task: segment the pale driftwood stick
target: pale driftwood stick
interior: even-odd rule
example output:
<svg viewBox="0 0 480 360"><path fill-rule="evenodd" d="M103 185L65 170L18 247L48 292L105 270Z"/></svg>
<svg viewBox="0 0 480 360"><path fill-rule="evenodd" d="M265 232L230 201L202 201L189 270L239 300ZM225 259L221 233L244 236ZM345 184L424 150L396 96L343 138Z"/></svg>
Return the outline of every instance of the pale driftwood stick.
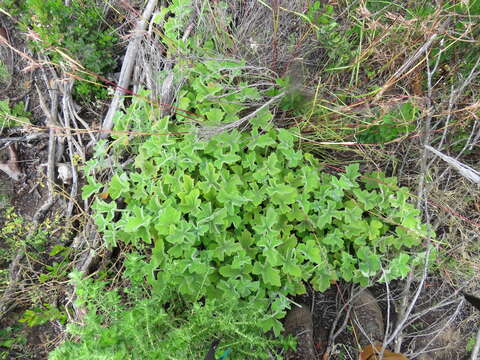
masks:
<svg viewBox="0 0 480 360"><path fill-rule="evenodd" d="M462 176L475 183L480 184L480 172L466 165L451 157L444 154L430 146L426 145L425 144L425 148L430 151L443 160L458 171Z"/></svg>
<svg viewBox="0 0 480 360"><path fill-rule="evenodd" d="M401 296L401 300L398 311L397 312L400 319L404 318L405 313L408 303L408 299L410 295L410 289L412 282L414 278L414 273L412 269L409 274L403 290ZM395 343L394 352L399 353L400 353L401 346L403 341L403 328L399 333Z"/></svg>
<svg viewBox="0 0 480 360"><path fill-rule="evenodd" d="M49 193L47 201L39 208L35 214L33 219L34 223L38 223L41 219L44 213L53 205L55 196L54 188L55 178L55 173L56 153L55 149L56 141L55 137L56 131L59 127L59 126L52 114L48 109L46 105L42 94L37 86L36 88L38 93L40 106L47 117L47 121L49 128L49 143L48 150L47 173L47 186ZM52 104L51 108L56 108L57 104ZM51 100L58 100L58 96Z"/></svg>
<svg viewBox="0 0 480 360"><path fill-rule="evenodd" d="M64 127L67 134L67 142L69 154L71 171L72 175L72 184L71 186L69 203L68 203L65 216L68 218L72 215L74 202L77 196L78 188L78 176L74 162L74 156L73 141L71 131L70 116L68 100L68 95L73 87L73 82L69 82L71 83L66 83L62 89L63 94L62 101L62 106L64 123Z"/></svg>
<svg viewBox="0 0 480 360"><path fill-rule="evenodd" d="M113 97L108 111L103 122L102 129L101 138L109 137L108 136L113 127L113 119L114 115L123 101L124 90L129 87L133 68L135 63L137 53L140 42L144 35L148 20L151 16L155 7L156 7L158 0L149 0L141 17L138 21L134 31L133 37L128 46L120 74L120 78Z"/></svg>

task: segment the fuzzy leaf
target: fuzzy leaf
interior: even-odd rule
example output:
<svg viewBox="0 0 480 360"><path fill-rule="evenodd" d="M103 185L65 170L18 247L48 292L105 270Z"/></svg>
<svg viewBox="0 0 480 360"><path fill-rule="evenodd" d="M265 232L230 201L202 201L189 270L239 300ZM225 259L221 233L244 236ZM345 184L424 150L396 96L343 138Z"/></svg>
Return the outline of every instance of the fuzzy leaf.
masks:
<svg viewBox="0 0 480 360"><path fill-rule="evenodd" d="M279 270L274 268L269 264L267 263L261 264L260 262L256 262L253 267L252 271L254 274L261 275L263 281L267 284L274 286L280 287L281 285L281 280L279 272Z"/></svg>

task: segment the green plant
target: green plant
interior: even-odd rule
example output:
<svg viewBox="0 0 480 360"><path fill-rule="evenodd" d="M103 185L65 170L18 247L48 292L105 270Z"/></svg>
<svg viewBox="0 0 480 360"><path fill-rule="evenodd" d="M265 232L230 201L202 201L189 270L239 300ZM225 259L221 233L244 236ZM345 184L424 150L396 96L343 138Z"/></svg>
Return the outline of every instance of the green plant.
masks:
<svg viewBox="0 0 480 360"><path fill-rule="evenodd" d="M27 323L31 327L44 324L47 322L55 320L59 320L62 322L66 322L66 314L58 309L58 308L49 304L46 304L41 307L34 307L25 311L22 318L18 321L21 323Z"/></svg>
<svg viewBox="0 0 480 360"><path fill-rule="evenodd" d="M407 135L413 131L417 125L415 123L419 110L412 104L408 102L403 104L398 108L381 116L380 119L371 119L372 123L367 125L365 129L358 132L357 136L358 142L367 144L370 143L383 143L391 141Z"/></svg>
<svg viewBox="0 0 480 360"><path fill-rule="evenodd" d="M331 68L345 66L352 58L354 54L352 41L348 38L355 33L350 29L344 30L336 20L334 9L332 5L328 4L322 5L320 1L314 1L308 8L306 12L306 19L314 27L317 40L319 41L324 50L327 57L332 61Z"/></svg>
<svg viewBox="0 0 480 360"><path fill-rule="evenodd" d="M251 102L257 102L267 94L280 94L272 87L252 85L243 73L249 70L242 61L210 59L193 63L184 56L172 71L176 77L184 79L185 83L178 93L177 111L173 116L160 118L160 111L145 100L147 94L134 98L131 106L115 117L115 142L109 147L104 141L97 144L95 156L83 167L88 182L82 192L83 200L92 197L93 216L108 248L124 243L143 253L135 265L138 277L151 294L165 294L166 289L176 288L175 294L163 295L174 303L178 297L195 308L199 303L221 309L223 304L236 304L243 309L252 306L259 313L256 323L262 333L272 330L278 335L282 327L280 321L289 305L288 296L304 293L306 281L322 292L339 279L367 285L376 280L387 281L405 276L425 254L420 251L411 257L409 249L419 245L424 237L433 235L420 223L419 212L409 202L409 191L381 173L361 174L358 163L348 166L345 173L337 176L328 173L311 154L302 151L296 144L298 129L277 129L272 124L273 115L268 109L258 110L249 120L242 119ZM95 324L110 323L109 338L128 330L126 321L110 318L109 301L119 302L117 294L112 292L108 301L85 300L85 306L92 306L92 314L102 314ZM163 14L174 13L165 22L164 30L172 51L200 51L194 41L179 42L177 11L180 5L175 1L176 8L167 8ZM99 182L96 175L113 168L115 172L108 182ZM133 156L134 164L123 166L114 164L126 154ZM124 135L125 131L152 134L134 138ZM131 301L132 309L145 297L137 294ZM247 132L234 129L232 122L240 123ZM145 319L142 313L134 312L130 319ZM102 289L102 282L89 283ZM80 333L81 339L89 339L85 333ZM178 312L185 315L189 310L183 309ZM164 21L160 14L157 22Z"/></svg>
<svg viewBox="0 0 480 360"><path fill-rule="evenodd" d="M118 135L110 151L103 142L98 144L95 157L87 163L84 170L88 181L81 194L84 200L96 194L92 205L95 221L108 247L122 242L147 251L149 261L144 273L148 284L155 292L171 283L187 301L239 301L254 305L265 313L259 324L266 331L272 329L278 334L281 329L280 321L289 303L288 296L305 292L304 283L308 282L322 292L338 279L359 283L364 286L379 278L385 281L405 276L422 253L412 257L407 250L420 244L422 238L431 235L419 220L419 212L408 202L409 190L396 186L396 180L377 173L360 175L358 164L349 165L345 174L336 176L326 173L313 156L296 147L297 129L275 129L271 123L273 116L267 109L259 110L248 122L249 132L217 130L240 119L249 102L258 101L264 94L278 95L273 87L261 90L249 84L243 73L249 70L242 61L211 59L193 63L186 58L180 60L173 70L175 75L187 79L178 96L178 110L175 116L158 119L159 110L145 101L145 94L135 99L126 112L116 116L115 130L148 132L155 134L130 141L127 135ZM110 181L105 184L96 181L95 173L111 167L105 160L115 161L124 151L134 155L134 166L118 168ZM165 32L175 51L199 51L192 42L178 43L178 17L166 19ZM201 129L183 121L185 112L201 123ZM181 6L175 3L168 11L176 12ZM201 140L197 134L206 136L208 140ZM118 207L119 198L123 205Z"/></svg>
<svg viewBox="0 0 480 360"><path fill-rule="evenodd" d="M250 133L231 132L218 134L207 141L199 141L194 134L175 136L167 134L191 132L191 128L174 126L168 118L163 118L153 125L155 131L166 135L151 136L140 145L135 160L135 170L116 172L104 190L112 198L108 202L97 197L92 206L96 223L109 247L121 241L138 247L153 246L150 267L146 274L148 283L155 289L173 283L187 299L243 299L265 309L271 305L271 312L261 323L265 330L274 328L277 333L282 327L277 320L283 317L288 301L285 296L304 293L303 282L311 282L316 290L324 291L335 280L342 279L366 285L383 271L383 280L389 280L407 275L413 260L406 250L419 244L428 233L419 220L419 212L408 201L408 189L398 187L395 180L376 173L360 176L358 164L349 166L345 174L337 177L324 172L312 156L295 148L295 133L290 130L267 128L272 115L265 110L251 121L253 128ZM90 184L82 190L85 199L104 187L89 176ZM116 202L121 197L126 207L120 211ZM159 270L162 276L153 276Z"/></svg>
<svg viewBox="0 0 480 360"><path fill-rule="evenodd" d="M253 304L240 304L234 301L222 303L208 300L203 303L190 303L177 294L172 284L160 289L149 289L144 282L145 270L150 265L137 252L127 255L124 279L129 285L122 293L115 291L105 291L106 282L82 279L80 273L72 273L72 280L77 290L77 306L85 307L88 311L83 326L69 325L69 332L81 340L77 343L69 340L50 354L50 360L90 359L204 359L211 343L215 339L220 339L217 355L231 349L228 359L271 358L277 346L289 343L284 340L271 340L264 337L262 329L255 323L264 314Z"/></svg>
<svg viewBox="0 0 480 360"><path fill-rule="evenodd" d="M21 347L27 343L27 339L24 333L22 333L23 325L16 325L10 326L0 329L0 346L3 350L0 350L0 360L6 360L11 359L10 350L15 350L20 347Z"/></svg>
<svg viewBox="0 0 480 360"><path fill-rule="evenodd" d="M8 98L5 100L0 100L0 134L4 129L16 126L23 126L26 124L30 124L29 117L32 115L24 110L24 102L19 102L12 106L11 105Z"/></svg>
<svg viewBox="0 0 480 360"><path fill-rule="evenodd" d="M11 79L11 75L7 67L4 62L0 59L0 84L4 84L9 83L9 82Z"/></svg>
<svg viewBox="0 0 480 360"><path fill-rule="evenodd" d="M73 92L76 97L85 100L90 100L94 98L104 98L108 95L106 89L94 83L98 80L93 74L102 75L112 71L116 63L113 53L117 39L113 32L106 28L101 8L97 4L97 0L73 0L67 7L62 0L23 0L18 2L9 4L10 9L20 17L20 26L22 30L32 32L39 41L30 42L34 49L50 56L53 62L72 64L70 60L64 54L84 66L87 72L73 70L75 74L86 81L77 82Z"/></svg>

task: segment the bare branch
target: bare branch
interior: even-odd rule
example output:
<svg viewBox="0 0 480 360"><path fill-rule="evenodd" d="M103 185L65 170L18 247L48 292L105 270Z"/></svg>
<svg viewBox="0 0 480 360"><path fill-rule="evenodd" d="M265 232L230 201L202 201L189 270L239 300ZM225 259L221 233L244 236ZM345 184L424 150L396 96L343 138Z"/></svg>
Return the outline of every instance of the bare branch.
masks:
<svg viewBox="0 0 480 360"><path fill-rule="evenodd" d="M125 57L120 74L120 78L113 97L108 111L103 122L102 129L101 138L106 138L113 127L113 117L116 112L123 101L123 95L125 91L129 86L133 68L136 60L136 56L140 42L144 35L148 20L149 20L157 4L158 0L149 0L140 19L138 21L134 30L134 35L127 48Z"/></svg>

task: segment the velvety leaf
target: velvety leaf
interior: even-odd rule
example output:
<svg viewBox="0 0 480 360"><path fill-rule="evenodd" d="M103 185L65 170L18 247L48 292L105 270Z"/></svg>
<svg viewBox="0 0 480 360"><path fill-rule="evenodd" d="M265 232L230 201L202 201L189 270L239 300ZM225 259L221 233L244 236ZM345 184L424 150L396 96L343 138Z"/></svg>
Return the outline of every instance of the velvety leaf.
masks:
<svg viewBox="0 0 480 360"><path fill-rule="evenodd" d="M278 287L281 286L281 281L280 277L279 270L274 268L269 264L268 263L262 264L260 262L256 262L253 267L252 273L256 274L261 275L263 281L267 284Z"/></svg>
<svg viewBox="0 0 480 360"><path fill-rule="evenodd" d="M100 190L103 186L103 184L97 183L86 184L82 189L82 199L85 200L89 198L92 195Z"/></svg>
<svg viewBox="0 0 480 360"><path fill-rule="evenodd" d="M170 232L170 225L174 225L178 223L180 219L181 213L177 210L170 206L168 206L161 210L160 214L155 221L155 228L159 234L164 235L168 235Z"/></svg>
<svg viewBox="0 0 480 360"><path fill-rule="evenodd" d="M128 193L130 189L127 173L123 173L120 175L116 174L112 177L108 191L111 198L115 200L116 199L120 197L122 193Z"/></svg>

